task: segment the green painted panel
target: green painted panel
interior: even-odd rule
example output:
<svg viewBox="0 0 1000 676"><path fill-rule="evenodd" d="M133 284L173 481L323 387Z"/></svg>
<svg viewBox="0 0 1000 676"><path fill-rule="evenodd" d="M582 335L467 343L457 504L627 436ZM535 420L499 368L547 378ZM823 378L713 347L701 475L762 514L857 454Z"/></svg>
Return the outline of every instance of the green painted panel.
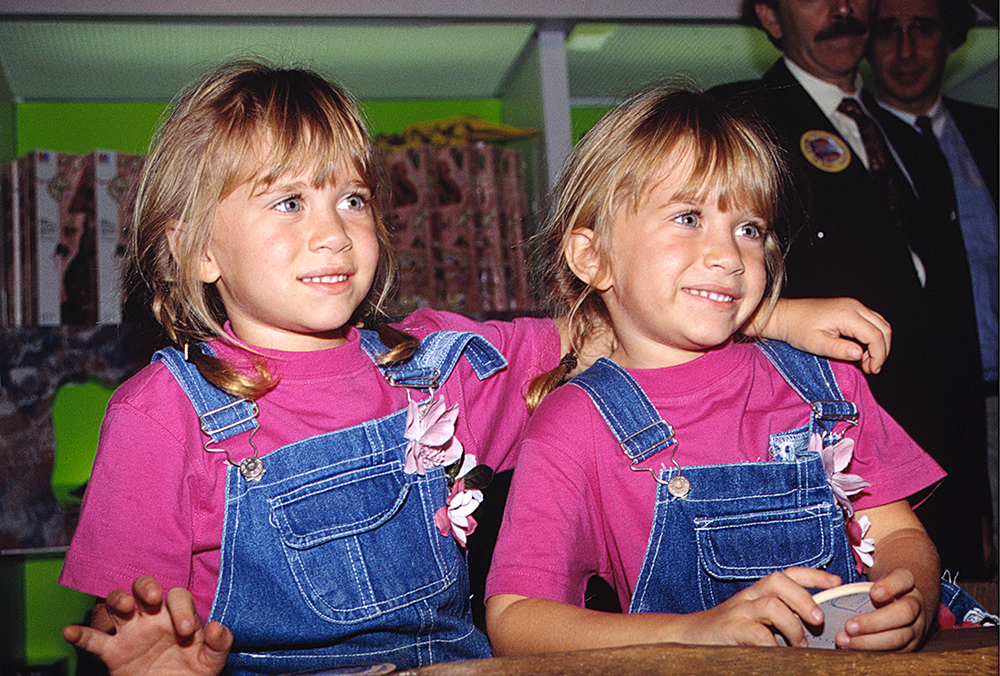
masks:
<svg viewBox="0 0 1000 676"><path fill-rule="evenodd" d="M19 155L41 148L62 152L84 154L98 148L122 152L143 154L147 151L150 138L169 103L122 103L24 102L17 105L17 147Z"/></svg>
<svg viewBox="0 0 1000 676"><path fill-rule="evenodd" d="M51 664L63 659L68 661L68 673L75 673L75 650L62 639L62 628L69 623L82 623L88 610L93 607L95 598L58 585L56 581L63 565L63 554L50 556L29 557L25 566L25 584L27 615L26 638L26 660L28 664Z"/></svg>
<svg viewBox="0 0 1000 676"><path fill-rule="evenodd" d="M169 103L95 102L24 102L16 104L17 150L19 156L38 148L62 152L83 154L97 148L140 154L146 153L151 138ZM449 99L445 100L376 100L360 103L374 135L397 133L408 125L416 122L461 115L474 115L491 122L501 122L501 105L499 99Z"/></svg>
<svg viewBox="0 0 1000 676"><path fill-rule="evenodd" d="M7 640L1 642L0 661L24 662L29 665L47 665L66 660L69 675L75 673L75 649L63 640L61 631L67 624L84 622L87 611L93 607L94 597L61 586L56 582L64 561L64 552L57 550L28 550L0 554L0 596L4 618L0 625Z"/></svg>
<svg viewBox="0 0 1000 676"><path fill-rule="evenodd" d="M573 106L571 110L572 141L575 146L586 132L590 130L596 123L610 108L610 106Z"/></svg>

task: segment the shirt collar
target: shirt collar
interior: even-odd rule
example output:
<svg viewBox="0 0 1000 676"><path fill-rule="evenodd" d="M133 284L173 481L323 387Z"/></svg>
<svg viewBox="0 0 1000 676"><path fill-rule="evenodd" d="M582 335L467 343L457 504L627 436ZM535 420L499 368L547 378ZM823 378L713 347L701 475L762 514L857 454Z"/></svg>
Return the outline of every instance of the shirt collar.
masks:
<svg viewBox="0 0 1000 676"><path fill-rule="evenodd" d="M828 118L835 112L843 99L851 96L864 107L861 96L862 90L862 82L859 74L855 74L854 90L853 94L845 92L835 85L820 79L809 73L785 56L784 61L789 70L796 79Z"/></svg>
<svg viewBox="0 0 1000 676"><path fill-rule="evenodd" d="M924 114L931 119L932 127L936 136L940 136L947 117L947 112L943 105L940 94L932 107ZM918 116L906 111L901 110L880 101L880 105L891 112L906 123L917 129L916 121Z"/></svg>

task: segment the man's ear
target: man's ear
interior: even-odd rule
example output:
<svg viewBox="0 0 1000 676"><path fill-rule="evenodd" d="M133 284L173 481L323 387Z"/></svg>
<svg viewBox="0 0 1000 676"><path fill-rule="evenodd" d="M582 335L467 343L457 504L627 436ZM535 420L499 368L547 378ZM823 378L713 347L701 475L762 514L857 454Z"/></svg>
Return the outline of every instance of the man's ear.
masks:
<svg viewBox="0 0 1000 676"><path fill-rule="evenodd" d="M571 233L565 247L565 253L568 265L576 277L600 292L605 291L611 287L611 276L603 262L601 254L597 247L597 239L595 233L589 229L579 229Z"/></svg>
<svg viewBox="0 0 1000 676"><path fill-rule="evenodd" d="M768 4L761 2L754 3L754 8L759 21L764 30L775 40L780 40L784 37L776 9Z"/></svg>
<svg viewBox="0 0 1000 676"><path fill-rule="evenodd" d="M200 281L209 284L215 283L221 276L221 270L214 259L210 244L199 255L197 274ZM180 265L179 247L179 241L184 225L179 221L173 220L166 226L166 234L171 255Z"/></svg>

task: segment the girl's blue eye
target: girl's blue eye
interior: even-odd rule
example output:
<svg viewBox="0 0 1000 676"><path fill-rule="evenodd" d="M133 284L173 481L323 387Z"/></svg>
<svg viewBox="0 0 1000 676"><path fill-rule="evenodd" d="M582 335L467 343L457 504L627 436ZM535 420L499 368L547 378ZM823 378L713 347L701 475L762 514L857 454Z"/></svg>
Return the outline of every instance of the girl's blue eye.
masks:
<svg viewBox="0 0 1000 676"><path fill-rule="evenodd" d="M698 214L691 212L686 212L675 217L673 221L685 226L694 227L699 224Z"/></svg>
<svg viewBox="0 0 1000 676"><path fill-rule="evenodd" d="M302 210L302 202L301 198L297 196L293 196L280 201L275 205L275 209L282 212L296 212Z"/></svg>
<svg viewBox="0 0 1000 676"><path fill-rule="evenodd" d="M737 230L737 235L744 237L756 239L762 237L764 233L763 229L760 225L753 223L746 223L739 226Z"/></svg>
<svg viewBox="0 0 1000 676"><path fill-rule="evenodd" d="M350 210L362 210L367 207L369 200L367 196L360 193L353 193L345 198L342 203L344 207Z"/></svg>

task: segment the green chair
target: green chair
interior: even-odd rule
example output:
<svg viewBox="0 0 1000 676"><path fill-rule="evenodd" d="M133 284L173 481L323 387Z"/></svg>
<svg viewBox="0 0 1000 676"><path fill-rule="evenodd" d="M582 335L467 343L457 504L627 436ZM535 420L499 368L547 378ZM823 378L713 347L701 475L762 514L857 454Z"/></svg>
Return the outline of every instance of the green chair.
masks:
<svg viewBox="0 0 1000 676"><path fill-rule="evenodd" d="M79 374L63 378L56 391L52 406L52 415L55 440L55 457L51 482L52 490L61 509L70 511L79 507L86 484L89 478L97 447L101 422L116 385L88 374Z"/></svg>
<svg viewBox="0 0 1000 676"><path fill-rule="evenodd" d="M63 548L52 549L8 551L0 554L0 633L7 638L0 642L0 674L4 673L4 664L28 665L26 673L74 675L77 670L75 649L61 638L62 626L84 622L87 612L93 607L94 597L60 586L57 581L66 554ZM100 428L108 402L115 388L113 384L88 374L78 374L63 378L57 387L52 406L52 416L55 440L55 457L51 482L52 492L63 511L78 510L92 467L98 442Z"/></svg>

